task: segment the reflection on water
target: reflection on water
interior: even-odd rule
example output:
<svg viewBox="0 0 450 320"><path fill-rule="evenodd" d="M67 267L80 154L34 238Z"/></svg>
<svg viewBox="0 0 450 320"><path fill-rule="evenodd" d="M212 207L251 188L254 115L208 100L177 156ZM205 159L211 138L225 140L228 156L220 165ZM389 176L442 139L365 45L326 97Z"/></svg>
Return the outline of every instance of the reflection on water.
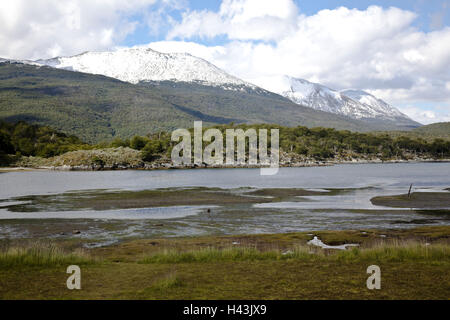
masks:
<svg viewBox="0 0 450 320"><path fill-rule="evenodd" d="M72 172L14 172L2 174L0 178L0 231L0 237L77 237L89 239L102 239L103 243L111 243L123 237L172 237L177 236L292 232L318 230L405 228L421 225L446 225L450 223L448 211L416 210L386 208L372 205L370 199L375 196L407 193L411 182L415 191L441 191L450 186L450 176L442 173L450 172L450 163L420 163L415 164L378 164L344 165L329 167L297 168L281 168L279 174L274 176L259 176L259 169L215 169L148 171ZM41 212L10 212L8 206L21 204L15 197L37 195L54 194L59 197L62 193L70 191L77 193L95 190L141 190L177 187L215 187L229 189L233 193L245 193L245 187L264 188L299 188L321 193L319 195L297 196L278 200L274 197L274 202L253 204L242 203L217 206L191 205L115 210L45 210ZM74 235L73 228L81 231ZM47 208L53 205L46 203Z"/></svg>

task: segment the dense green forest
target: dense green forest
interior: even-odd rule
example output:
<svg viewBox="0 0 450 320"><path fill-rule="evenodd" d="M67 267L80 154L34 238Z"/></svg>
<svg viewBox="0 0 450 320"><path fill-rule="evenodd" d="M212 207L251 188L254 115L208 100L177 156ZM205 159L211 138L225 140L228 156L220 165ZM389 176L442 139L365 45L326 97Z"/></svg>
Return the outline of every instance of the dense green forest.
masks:
<svg viewBox="0 0 450 320"><path fill-rule="evenodd" d="M382 159L425 157L440 159L445 158L450 158L450 139L435 138L426 140L419 137L403 136L392 136L388 134L374 133L358 133L327 128L310 128L299 126L294 128L263 124L255 125L215 125L226 138L226 129L232 128L246 130L250 128L258 129L280 129L280 146L281 152L312 159L323 160L365 157L376 157ZM162 132L150 134L146 136L135 136L130 139L116 138L110 142L105 142L94 145L88 145L75 136L70 136L45 126L30 125L24 122L10 123L0 122L0 159L3 164L16 160L23 156L32 156L46 158L57 156L70 151L80 150L118 148L128 148L140 151L142 161L151 162L160 158L169 159L171 151L175 143L171 141L171 132ZM208 144L204 143L204 147Z"/></svg>
<svg viewBox="0 0 450 320"><path fill-rule="evenodd" d="M257 129L280 129L280 148L282 152L292 153L316 159L331 159L337 157L362 156L360 155L378 157L382 159L399 158L405 158L413 156L426 156L436 158L450 158L450 140L438 138L425 140L419 137L401 136L393 137L386 133L357 133L346 130L341 131L330 128L309 128L301 126L293 128L274 125L241 125L221 125L212 127L220 130L226 138L226 129L233 128L246 130L250 128ZM123 140L117 137L110 146L117 147L121 146L143 151L143 155L146 160L151 160L162 154L169 156L174 143L170 141L170 133L162 132L144 137L135 136L131 139Z"/></svg>
<svg viewBox="0 0 450 320"><path fill-rule="evenodd" d="M92 146L86 144L78 138L74 136L69 136L46 126L31 125L22 121L15 123L8 123L0 121L0 160L6 161L7 155L15 157L26 156L36 156L46 158L59 155L70 151L84 149L92 148Z"/></svg>

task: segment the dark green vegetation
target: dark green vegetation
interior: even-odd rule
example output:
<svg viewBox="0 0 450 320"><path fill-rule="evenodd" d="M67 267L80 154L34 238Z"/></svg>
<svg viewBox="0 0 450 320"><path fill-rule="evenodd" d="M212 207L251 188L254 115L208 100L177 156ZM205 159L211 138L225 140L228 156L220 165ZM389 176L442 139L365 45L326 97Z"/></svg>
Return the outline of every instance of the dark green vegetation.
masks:
<svg viewBox="0 0 450 320"><path fill-rule="evenodd" d="M74 136L68 136L49 127L34 125L30 125L24 122L8 123L0 121L0 163L11 161L22 156L36 156L46 158L59 155L67 152L82 149L88 149L92 147L84 143L78 138ZM7 158L7 155L13 155L14 157Z"/></svg>
<svg viewBox="0 0 450 320"><path fill-rule="evenodd" d="M348 131L340 131L332 129L322 128L316 128L310 129L303 127L295 128L282 128L280 131L280 147L286 152L291 152L315 158L324 159L338 157L349 157L374 156L382 159L397 158L411 158L418 156L436 158L445 158L450 156L450 140L436 139L429 141L419 138L410 138L406 136L401 136L394 138L387 134L356 133Z"/></svg>
<svg viewBox="0 0 450 320"><path fill-rule="evenodd" d="M450 122L444 122L440 123L436 123L419 127L414 129L410 131L397 131L381 132L378 134L382 134L386 133L395 138L396 137L403 136L408 137L414 139L418 139L418 138L430 141L438 138L446 140L450 140Z"/></svg>
<svg viewBox="0 0 450 320"><path fill-rule="evenodd" d="M247 130L252 129L268 129L270 134L270 129L280 129L280 148L282 152L316 159L353 158L368 156L377 157L382 159L401 158L427 157L439 159L450 157L450 140L438 139L426 140L419 137L415 138L404 136L392 137L388 134L360 133L329 128L286 127L261 124L249 125L239 124L241 125L219 125L214 127L220 129L226 142L226 129L230 128ZM131 140L116 139L111 146L120 146L129 147L143 151L146 158L151 159L156 158L162 154L169 156L174 143L170 141L170 133L162 133L157 135L153 135L149 138L136 137ZM204 143L203 147L209 144ZM191 129L191 137L193 133Z"/></svg>
<svg viewBox="0 0 450 320"><path fill-rule="evenodd" d="M143 135L149 132L176 127L182 124L192 123L192 117L178 111L168 103L164 101L158 92L105 77L54 69L47 67L40 67L18 64L2 63L0 67L0 118L9 122L21 120L40 125L48 125L67 134L73 134L90 143L109 140L115 136L130 137L137 133Z"/></svg>
<svg viewBox="0 0 450 320"><path fill-rule="evenodd" d="M408 194L389 196L383 196L375 197L371 199L372 204L382 206L394 207L407 208L450 208L450 192L412 192L408 198Z"/></svg>
<svg viewBox="0 0 450 320"><path fill-rule="evenodd" d="M450 122L443 122L441 123L436 123L420 127L413 130L412 132L419 135L426 136L430 136L446 138L450 138Z"/></svg>
<svg viewBox="0 0 450 320"><path fill-rule="evenodd" d="M247 92L228 90L194 84L167 82L134 85L103 76L14 63L0 63L0 118L9 122L22 120L35 124L50 126L59 131L78 136L85 142L96 143L116 137L125 138L163 131L171 131L176 128L191 128L194 120L202 120L205 126L217 124L238 123L275 123L288 126L331 127L356 131L385 130L394 130L410 128L411 123L400 126L390 123L368 123L333 114L318 111L298 105L278 95L266 92Z"/></svg>
<svg viewBox="0 0 450 320"><path fill-rule="evenodd" d="M62 241L51 245L60 249L49 252L48 245L35 244L31 245L25 241L0 242L0 298L5 299L332 299L448 299L450 295L450 279L447 274L450 266L449 227L426 227L407 230L382 231L386 238L381 238L379 230L351 231L321 231L313 233L328 244L359 243L360 247L344 251L326 250L305 245L313 237L306 233L298 233L263 235L185 238L132 240L108 247L80 250L81 244L73 241ZM82 290L67 290L66 285L68 264L79 264L82 272ZM379 265L382 271L381 290L370 290L366 289L367 267L373 264Z"/></svg>
<svg viewBox="0 0 450 320"><path fill-rule="evenodd" d="M9 157L9 161L16 160L16 165L32 167L41 166L82 165L86 166L113 167L118 163L126 167L136 167L143 166L143 162L164 162L169 163L172 149L176 142L172 142L170 133L166 132L153 133L146 136L135 136L130 139L122 139L117 137L110 142L106 142L95 145L87 145L77 138L72 136L67 136L47 127L31 126L19 121L16 125L0 123L0 156L0 163L8 164L6 154L42 157L46 158L60 155L62 153L79 149L85 150L92 149L100 149L81 152L75 152L52 158L48 161L27 161L20 161L20 157ZM292 162L308 160L348 160L362 158L389 160L394 159L413 159L417 158L448 159L450 155L450 139L432 138L425 139L420 137L376 133L360 133L327 128L287 127L261 124L257 125L215 125L226 138L226 129L269 129L280 128L280 144L281 152L292 158ZM136 150L140 153L133 154L132 150ZM206 147L209 143L204 143L202 147ZM191 135L193 140L193 129ZM121 152L123 156L119 157Z"/></svg>

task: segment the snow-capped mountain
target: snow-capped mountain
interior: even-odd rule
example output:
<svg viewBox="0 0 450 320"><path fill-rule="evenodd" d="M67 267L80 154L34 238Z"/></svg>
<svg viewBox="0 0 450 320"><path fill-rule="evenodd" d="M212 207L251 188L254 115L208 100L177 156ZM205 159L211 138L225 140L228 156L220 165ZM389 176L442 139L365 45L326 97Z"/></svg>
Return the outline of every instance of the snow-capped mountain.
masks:
<svg viewBox="0 0 450 320"><path fill-rule="evenodd" d="M287 76L280 76L281 80L273 78L265 85L259 87L231 75L222 70L205 60L186 53L162 53L146 48L126 48L113 51L99 52L87 52L69 57L58 57L46 60L29 61L25 60L7 60L13 63L25 63L105 76L114 78L134 84L142 82L165 81L187 82L216 87L226 90L249 92L260 94L273 94L269 91L276 92L298 104L322 111L343 115L356 119L389 121L414 126L419 125L387 103L366 92L358 90L345 90L340 92L319 84L300 79Z"/></svg>
<svg viewBox="0 0 450 320"><path fill-rule="evenodd" d="M413 121L395 108L383 101L366 92L359 90L350 90L336 91L320 84L310 82L306 80L285 76L283 80L284 89L279 93L296 103L310 107L319 110L343 115L358 119L374 119L395 121L402 120Z"/></svg>
<svg viewBox="0 0 450 320"><path fill-rule="evenodd" d="M194 82L211 86L219 86L225 89L233 90L245 88L257 89L257 87L242 80L228 74L205 60L198 58L186 53L161 53L151 49L137 48L129 48L108 52L87 52L71 57L58 57L47 60L39 60L35 62L53 67L80 72L103 75L135 84L140 82L153 81L165 81Z"/></svg>
<svg viewBox="0 0 450 320"><path fill-rule="evenodd" d="M381 113L389 114L393 116L400 117L405 117L405 115L395 108L390 105L384 101L366 92L361 90L348 89L340 92L350 98L363 104L363 105L367 105L371 107Z"/></svg>

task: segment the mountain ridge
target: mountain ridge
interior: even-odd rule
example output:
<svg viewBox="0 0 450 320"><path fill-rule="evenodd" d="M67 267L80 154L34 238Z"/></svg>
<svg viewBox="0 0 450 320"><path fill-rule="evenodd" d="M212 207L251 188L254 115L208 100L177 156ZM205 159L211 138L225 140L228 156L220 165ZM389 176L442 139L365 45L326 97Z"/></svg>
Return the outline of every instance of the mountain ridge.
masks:
<svg viewBox="0 0 450 320"><path fill-rule="evenodd" d="M421 125L382 100L362 90L350 89L340 91L334 90L318 83L314 83L307 80L288 76L284 76L285 86L289 89L279 92L279 93L296 103L310 107L314 109L343 115L362 120L373 121L379 120L383 121L398 122L411 127L417 127Z"/></svg>
<svg viewBox="0 0 450 320"><path fill-rule="evenodd" d="M147 48L126 48L113 51L93 52L89 51L74 56L64 57L59 57L43 60L36 60L37 63L56 68L93 74L100 74L135 84L140 82L157 81L196 82L200 84L214 86L219 86L226 90L261 89L256 86L227 73L206 60L199 58L187 53L163 53Z"/></svg>
<svg viewBox="0 0 450 320"><path fill-rule="evenodd" d="M0 119L12 122L23 120L35 124L50 126L61 132L75 135L90 143L110 140L116 137L129 138L135 135L144 135L160 131L169 131L179 128L191 128L194 121L203 120L205 126L235 122L248 124L267 123L289 126L327 127L357 131L390 130L397 128L390 125L369 124L346 117L319 111L295 104L286 98L271 92L262 93L225 90L220 87L208 86L192 83L167 81L141 82L136 85L109 77L28 64L0 62Z"/></svg>
<svg viewBox="0 0 450 320"><path fill-rule="evenodd" d="M271 92L231 75L205 60L186 53L163 53L147 48L124 48L113 51L94 52L88 51L73 56L59 57L31 62L25 60L16 62L67 70L110 77L133 84L161 82L165 81L193 83L206 86L217 87L226 90L267 95ZM383 101L363 91L358 90L336 91L317 83L313 83L303 79L284 76L285 80L289 85L289 89L278 93L299 105L322 111L344 116L381 126L399 127L398 129L412 129L420 125Z"/></svg>

